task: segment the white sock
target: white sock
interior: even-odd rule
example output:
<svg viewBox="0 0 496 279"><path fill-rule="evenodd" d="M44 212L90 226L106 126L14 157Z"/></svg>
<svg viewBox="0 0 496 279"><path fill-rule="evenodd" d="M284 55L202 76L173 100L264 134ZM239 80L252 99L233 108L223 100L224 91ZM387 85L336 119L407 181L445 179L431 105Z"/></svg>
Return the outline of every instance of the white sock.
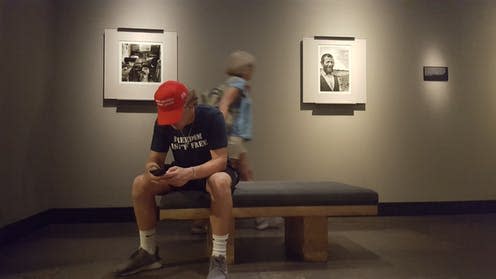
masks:
<svg viewBox="0 0 496 279"><path fill-rule="evenodd" d="M153 255L155 254L156 248L156 243L155 234L156 230L155 229L151 229L151 230L142 231L142 230L139 231L140 239L140 247L147 251L149 253Z"/></svg>
<svg viewBox="0 0 496 279"><path fill-rule="evenodd" d="M225 259L226 257L226 253L227 241L229 234L228 234L221 236L213 234L213 241L212 252L212 256L223 256Z"/></svg>

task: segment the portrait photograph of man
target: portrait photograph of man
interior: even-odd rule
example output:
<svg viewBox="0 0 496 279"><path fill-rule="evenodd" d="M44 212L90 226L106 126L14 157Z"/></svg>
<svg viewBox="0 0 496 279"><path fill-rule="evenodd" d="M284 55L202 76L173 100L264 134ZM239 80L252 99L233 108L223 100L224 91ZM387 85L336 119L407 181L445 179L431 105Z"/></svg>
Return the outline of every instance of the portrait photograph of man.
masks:
<svg viewBox="0 0 496 279"><path fill-rule="evenodd" d="M350 53L349 48L345 46L322 45L318 47L319 59L318 63L319 71L320 92L348 92L350 86L349 82L350 64Z"/></svg>

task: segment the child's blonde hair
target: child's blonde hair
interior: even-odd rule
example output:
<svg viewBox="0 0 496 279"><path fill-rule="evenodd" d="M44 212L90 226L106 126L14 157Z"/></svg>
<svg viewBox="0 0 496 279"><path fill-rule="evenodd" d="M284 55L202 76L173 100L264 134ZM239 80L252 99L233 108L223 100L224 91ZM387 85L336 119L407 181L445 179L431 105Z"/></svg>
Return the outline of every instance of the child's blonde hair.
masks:
<svg viewBox="0 0 496 279"><path fill-rule="evenodd" d="M230 54L228 58L227 63L226 74L231 75L240 76L243 72L244 71L246 66L254 66L255 62L255 57L251 54L245 51L237 50Z"/></svg>

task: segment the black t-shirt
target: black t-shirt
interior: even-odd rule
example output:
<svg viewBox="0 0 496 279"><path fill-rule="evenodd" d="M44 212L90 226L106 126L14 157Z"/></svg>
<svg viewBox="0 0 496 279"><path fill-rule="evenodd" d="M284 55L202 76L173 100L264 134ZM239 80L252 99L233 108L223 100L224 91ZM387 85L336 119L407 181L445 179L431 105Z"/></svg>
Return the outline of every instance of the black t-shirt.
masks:
<svg viewBox="0 0 496 279"><path fill-rule="evenodd" d="M227 139L224 118L221 112L216 108L204 105L198 105L195 110L195 117L194 122L186 126L181 130L177 130L169 125L157 125L156 121L155 123L151 147L152 151L163 153L171 149L174 157L175 165L182 167L188 167L202 164L212 159L211 158L210 150L222 148L227 146Z"/></svg>

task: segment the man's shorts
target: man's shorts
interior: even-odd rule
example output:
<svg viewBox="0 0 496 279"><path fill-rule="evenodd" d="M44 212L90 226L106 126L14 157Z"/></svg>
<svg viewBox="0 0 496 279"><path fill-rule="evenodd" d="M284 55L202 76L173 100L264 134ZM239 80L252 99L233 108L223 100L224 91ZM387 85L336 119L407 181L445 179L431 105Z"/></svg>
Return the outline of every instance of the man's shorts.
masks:
<svg viewBox="0 0 496 279"><path fill-rule="evenodd" d="M240 156L240 154L248 152L243 143L244 140L240 137L236 136L229 136L228 141L228 148L227 146L228 154L228 158L236 159L239 160Z"/></svg>
<svg viewBox="0 0 496 279"><path fill-rule="evenodd" d="M206 192L206 184L207 178L201 178L203 179L192 180L188 181L184 186L180 187L171 187L172 191L202 191ZM231 180L231 192L233 192L240 179L239 177L239 173L233 168L229 162L228 163L226 168L223 172L227 173L230 176Z"/></svg>

